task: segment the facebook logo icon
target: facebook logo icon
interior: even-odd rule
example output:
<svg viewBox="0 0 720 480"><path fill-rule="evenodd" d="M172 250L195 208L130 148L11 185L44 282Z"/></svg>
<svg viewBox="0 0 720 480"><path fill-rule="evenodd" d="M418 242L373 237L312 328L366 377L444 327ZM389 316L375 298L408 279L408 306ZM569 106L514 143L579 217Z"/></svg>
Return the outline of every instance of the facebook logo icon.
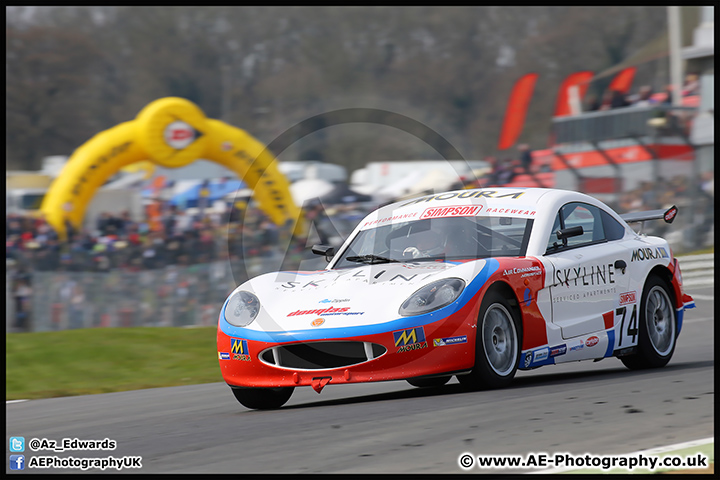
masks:
<svg viewBox="0 0 720 480"><path fill-rule="evenodd" d="M9 446L11 452L24 452L25 446L24 448L25 442L25 441L24 437L10 437Z"/></svg>
<svg viewBox="0 0 720 480"><path fill-rule="evenodd" d="M11 455L10 458L10 469L13 470L24 470L24 468L25 460L24 455Z"/></svg>

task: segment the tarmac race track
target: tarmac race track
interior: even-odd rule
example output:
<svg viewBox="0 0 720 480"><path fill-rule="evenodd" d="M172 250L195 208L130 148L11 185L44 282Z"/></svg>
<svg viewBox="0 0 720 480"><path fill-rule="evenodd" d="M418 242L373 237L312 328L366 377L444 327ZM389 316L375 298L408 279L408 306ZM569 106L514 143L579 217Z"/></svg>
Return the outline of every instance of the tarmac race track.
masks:
<svg viewBox="0 0 720 480"><path fill-rule="evenodd" d="M241 406L223 383L11 403L6 405L7 424L6 436L24 436L28 445L31 439L115 440L117 447L111 451L34 452L25 448L25 463L38 456L99 458L141 456L141 470L121 470L128 473L464 473L457 462L461 454L484 455L497 454L560 453L605 455L627 453L714 436L714 296L712 284L687 288L696 298L697 309L689 310L671 363L663 369L631 372L616 358L546 367L518 374L510 389L465 393L455 379L442 388L417 389L403 381L326 387L320 396L310 388L298 388L286 406L276 411L250 411ZM66 468L41 470L26 468L38 472L76 472ZM475 469L475 474L494 471ZM519 470L497 470L507 473Z"/></svg>

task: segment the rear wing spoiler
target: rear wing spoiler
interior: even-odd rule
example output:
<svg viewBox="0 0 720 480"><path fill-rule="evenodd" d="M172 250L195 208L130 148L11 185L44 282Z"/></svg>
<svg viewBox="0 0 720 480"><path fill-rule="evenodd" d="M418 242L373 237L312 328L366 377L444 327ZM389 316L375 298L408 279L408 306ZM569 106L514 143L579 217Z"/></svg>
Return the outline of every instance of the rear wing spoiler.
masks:
<svg viewBox="0 0 720 480"><path fill-rule="evenodd" d="M648 211L627 213L619 216L627 223L643 222L649 220L657 220L662 219L669 224L673 222L678 212L678 208L674 205L666 210L652 210Z"/></svg>

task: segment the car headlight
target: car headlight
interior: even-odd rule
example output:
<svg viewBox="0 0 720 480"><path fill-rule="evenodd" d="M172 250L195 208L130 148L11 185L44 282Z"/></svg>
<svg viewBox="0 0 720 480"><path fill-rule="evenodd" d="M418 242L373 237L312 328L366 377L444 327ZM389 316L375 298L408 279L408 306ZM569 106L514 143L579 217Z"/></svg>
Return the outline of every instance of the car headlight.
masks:
<svg viewBox="0 0 720 480"><path fill-rule="evenodd" d="M259 313L260 303L257 297L253 294L249 292L240 290L233 293L228 300L225 308L224 315L227 322L235 326L244 327L252 323Z"/></svg>
<svg viewBox="0 0 720 480"><path fill-rule="evenodd" d="M463 290L465 286L465 282L458 278L447 278L427 285L418 290L406 300L401 306L399 310L399 315L408 316L422 314L441 308L455 301Z"/></svg>

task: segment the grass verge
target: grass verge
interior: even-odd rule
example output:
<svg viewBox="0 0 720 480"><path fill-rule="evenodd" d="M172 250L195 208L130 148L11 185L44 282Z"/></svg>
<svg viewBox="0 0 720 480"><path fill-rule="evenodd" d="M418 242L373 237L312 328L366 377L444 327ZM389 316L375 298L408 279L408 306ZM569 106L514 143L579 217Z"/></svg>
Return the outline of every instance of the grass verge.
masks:
<svg viewBox="0 0 720 480"><path fill-rule="evenodd" d="M11 333L6 335L6 400L31 399L92 394L160 387L222 382L216 351L216 327L181 328L161 327L141 327L137 328L107 328L28 333Z"/></svg>

